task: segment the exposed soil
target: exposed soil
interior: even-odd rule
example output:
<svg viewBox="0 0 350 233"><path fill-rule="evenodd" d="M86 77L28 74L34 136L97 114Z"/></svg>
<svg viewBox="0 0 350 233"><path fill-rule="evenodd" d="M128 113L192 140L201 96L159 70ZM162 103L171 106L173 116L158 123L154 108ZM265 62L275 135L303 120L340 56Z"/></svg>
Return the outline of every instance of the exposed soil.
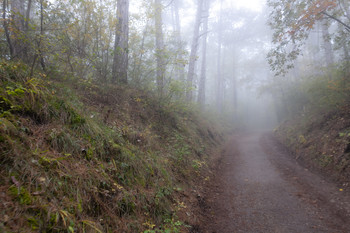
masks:
<svg viewBox="0 0 350 233"><path fill-rule="evenodd" d="M259 132L257 133L241 133L234 135L225 147L222 158L217 167L215 176L208 188L201 203L203 214L202 222L199 232L221 233L244 232L330 232L350 232L350 190L344 188L340 185L327 181L319 174L315 174L300 165L278 141L269 133Z"/></svg>

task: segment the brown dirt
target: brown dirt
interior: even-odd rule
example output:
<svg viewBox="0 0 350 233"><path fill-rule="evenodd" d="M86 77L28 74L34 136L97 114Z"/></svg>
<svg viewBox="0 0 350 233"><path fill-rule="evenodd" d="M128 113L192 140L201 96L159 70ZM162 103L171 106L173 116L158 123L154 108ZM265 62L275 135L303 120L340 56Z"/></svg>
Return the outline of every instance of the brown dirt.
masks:
<svg viewBox="0 0 350 233"><path fill-rule="evenodd" d="M318 174L314 174L299 164L279 142L269 133L257 132L259 133L240 133L233 136L226 145L221 159L216 169L216 175L204 194L204 198L199 199L203 214L200 228L197 232L219 233L246 232L332 232L349 232L350 226L350 190L345 189L341 192L339 185L325 180Z"/></svg>

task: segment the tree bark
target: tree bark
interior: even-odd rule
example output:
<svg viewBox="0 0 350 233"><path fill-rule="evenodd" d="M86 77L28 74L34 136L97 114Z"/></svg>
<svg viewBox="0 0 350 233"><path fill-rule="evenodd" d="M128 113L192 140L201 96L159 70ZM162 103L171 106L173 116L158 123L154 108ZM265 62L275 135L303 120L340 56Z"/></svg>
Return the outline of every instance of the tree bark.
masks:
<svg viewBox="0 0 350 233"><path fill-rule="evenodd" d="M202 58L201 71L199 84L198 95L198 102L202 109L203 108L204 108L206 100L206 94L205 96L206 86L206 79L207 51L207 47L208 27L209 10L210 6L210 0L205 0L204 3L204 17L203 26L202 53Z"/></svg>
<svg viewBox="0 0 350 233"><path fill-rule="evenodd" d="M112 81L114 82L118 81L120 83L127 84L128 58L128 49L129 27L129 0L117 0L117 21L115 37L114 52L114 56L112 70Z"/></svg>
<svg viewBox="0 0 350 233"><path fill-rule="evenodd" d="M198 0L196 19L195 21L194 30L191 48L190 56L189 61L189 65L187 79L187 86L186 97L188 102L192 101L193 97L193 81L195 73L195 69L197 57L197 53L199 44L199 32L201 23L203 4L203 0Z"/></svg>
<svg viewBox="0 0 350 233"><path fill-rule="evenodd" d="M161 0L155 0L154 2L155 18L155 24L156 40L155 44L156 48L156 61L157 65L156 72L156 80L158 92L158 97L162 98L164 94L164 79L165 74L164 53L164 43L162 23L162 7Z"/></svg>

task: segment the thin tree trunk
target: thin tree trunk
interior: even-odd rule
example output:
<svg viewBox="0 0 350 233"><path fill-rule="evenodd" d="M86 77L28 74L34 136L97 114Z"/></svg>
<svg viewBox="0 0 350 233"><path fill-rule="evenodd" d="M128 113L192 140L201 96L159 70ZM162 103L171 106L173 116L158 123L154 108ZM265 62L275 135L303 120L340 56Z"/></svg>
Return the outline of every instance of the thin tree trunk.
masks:
<svg viewBox="0 0 350 233"><path fill-rule="evenodd" d="M188 102L192 101L193 97L193 81L195 74L195 69L197 57L197 53L199 44L199 32L201 23L203 4L203 0L198 0L197 4L197 11L194 29L193 37L192 41L191 50L189 61L189 65L187 79L187 87L186 96Z"/></svg>
<svg viewBox="0 0 350 233"><path fill-rule="evenodd" d="M141 70L143 59L145 43L145 39L148 32L148 21L147 23L143 33L140 50L140 54L137 62L135 62L135 71L134 73L135 77L134 77L136 85L139 86L141 82L141 78L142 74L141 75Z"/></svg>
<svg viewBox="0 0 350 233"><path fill-rule="evenodd" d="M174 16L175 24L174 29L177 35L177 44L178 48L180 51L178 55L177 56L177 66L176 68L178 80L183 81L185 81L185 71L184 66L182 61L183 59L182 52L183 48L181 30L181 23L180 21L178 1L174 1Z"/></svg>
<svg viewBox="0 0 350 233"><path fill-rule="evenodd" d="M32 0L28 0L27 8L26 11L26 15L24 25L24 30L27 32L29 28L30 15L32 3Z"/></svg>
<svg viewBox="0 0 350 233"><path fill-rule="evenodd" d="M208 27L209 10L210 6L210 0L205 0L204 3L204 14L203 29L202 50L202 57L201 72L199 84L198 97L198 102L202 108L204 108L206 99L205 91L206 89L206 79L207 53L207 47Z"/></svg>
<svg viewBox="0 0 350 233"><path fill-rule="evenodd" d="M156 61L157 65L156 74L156 79L159 97L162 98L164 94L164 75L165 71L164 56L163 57L164 51L164 41L163 37L162 20L162 7L161 0L155 0L154 4L155 16L155 21L156 41Z"/></svg>
<svg viewBox="0 0 350 233"><path fill-rule="evenodd" d="M14 50L13 46L9 31L8 20L6 17L6 13L8 6L8 2L7 0L3 0L3 25L7 42L8 43L9 51L10 55L9 53L11 60L13 57Z"/></svg>
<svg viewBox="0 0 350 233"><path fill-rule="evenodd" d="M46 67L43 55L42 48L42 43L41 43L44 37L44 13L43 4L43 0L40 0L40 37L38 49L40 59L40 63L43 70L45 71L46 69Z"/></svg>
<svg viewBox="0 0 350 233"><path fill-rule="evenodd" d="M234 111L233 116L235 121L237 119L238 109L238 93L237 78L235 74L234 73L232 82L233 88L233 107Z"/></svg>
<svg viewBox="0 0 350 233"><path fill-rule="evenodd" d="M330 35L328 29L328 25L327 20L325 20L321 23L322 31L323 43L325 54L326 61L326 65L329 66L333 64L334 64L334 56L331 43L330 42Z"/></svg>
<svg viewBox="0 0 350 233"><path fill-rule="evenodd" d="M25 13L24 6L24 1L22 0L12 0L11 3L12 22L11 20L13 31L13 37L12 35L13 41L13 58L23 59L24 57L23 53L24 51L24 42L22 38L23 37L24 29L24 17Z"/></svg>
<svg viewBox="0 0 350 233"><path fill-rule="evenodd" d="M223 2L224 1L220 0L220 10L218 36L218 48L217 67L217 86L216 99L218 111L221 113L223 110L223 92L222 94L223 86L223 78L221 72L221 61L222 33L222 26L221 28L222 20L222 10Z"/></svg>
<svg viewBox="0 0 350 233"><path fill-rule="evenodd" d="M128 55L129 21L129 0L118 0L117 5L117 18L118 20L116 28L115 40L114 51L114 55L112 71L112 82L118 81L118 82L126 84L127 82L128 59Z"/></svg>

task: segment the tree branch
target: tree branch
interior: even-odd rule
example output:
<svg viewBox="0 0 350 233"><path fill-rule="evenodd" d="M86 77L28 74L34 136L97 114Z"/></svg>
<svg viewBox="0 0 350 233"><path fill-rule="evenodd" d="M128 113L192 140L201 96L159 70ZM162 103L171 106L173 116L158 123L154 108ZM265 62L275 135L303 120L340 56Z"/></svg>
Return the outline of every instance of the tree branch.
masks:
<svg viewBox="0 0 350 233"><path fill-rule="evenodd" d="M346 24L340 20L335 17L331 15L330 15L324 11L322 12L321 13L334 20L343 25L348 32L350 32L350 26Z"/></svg>

